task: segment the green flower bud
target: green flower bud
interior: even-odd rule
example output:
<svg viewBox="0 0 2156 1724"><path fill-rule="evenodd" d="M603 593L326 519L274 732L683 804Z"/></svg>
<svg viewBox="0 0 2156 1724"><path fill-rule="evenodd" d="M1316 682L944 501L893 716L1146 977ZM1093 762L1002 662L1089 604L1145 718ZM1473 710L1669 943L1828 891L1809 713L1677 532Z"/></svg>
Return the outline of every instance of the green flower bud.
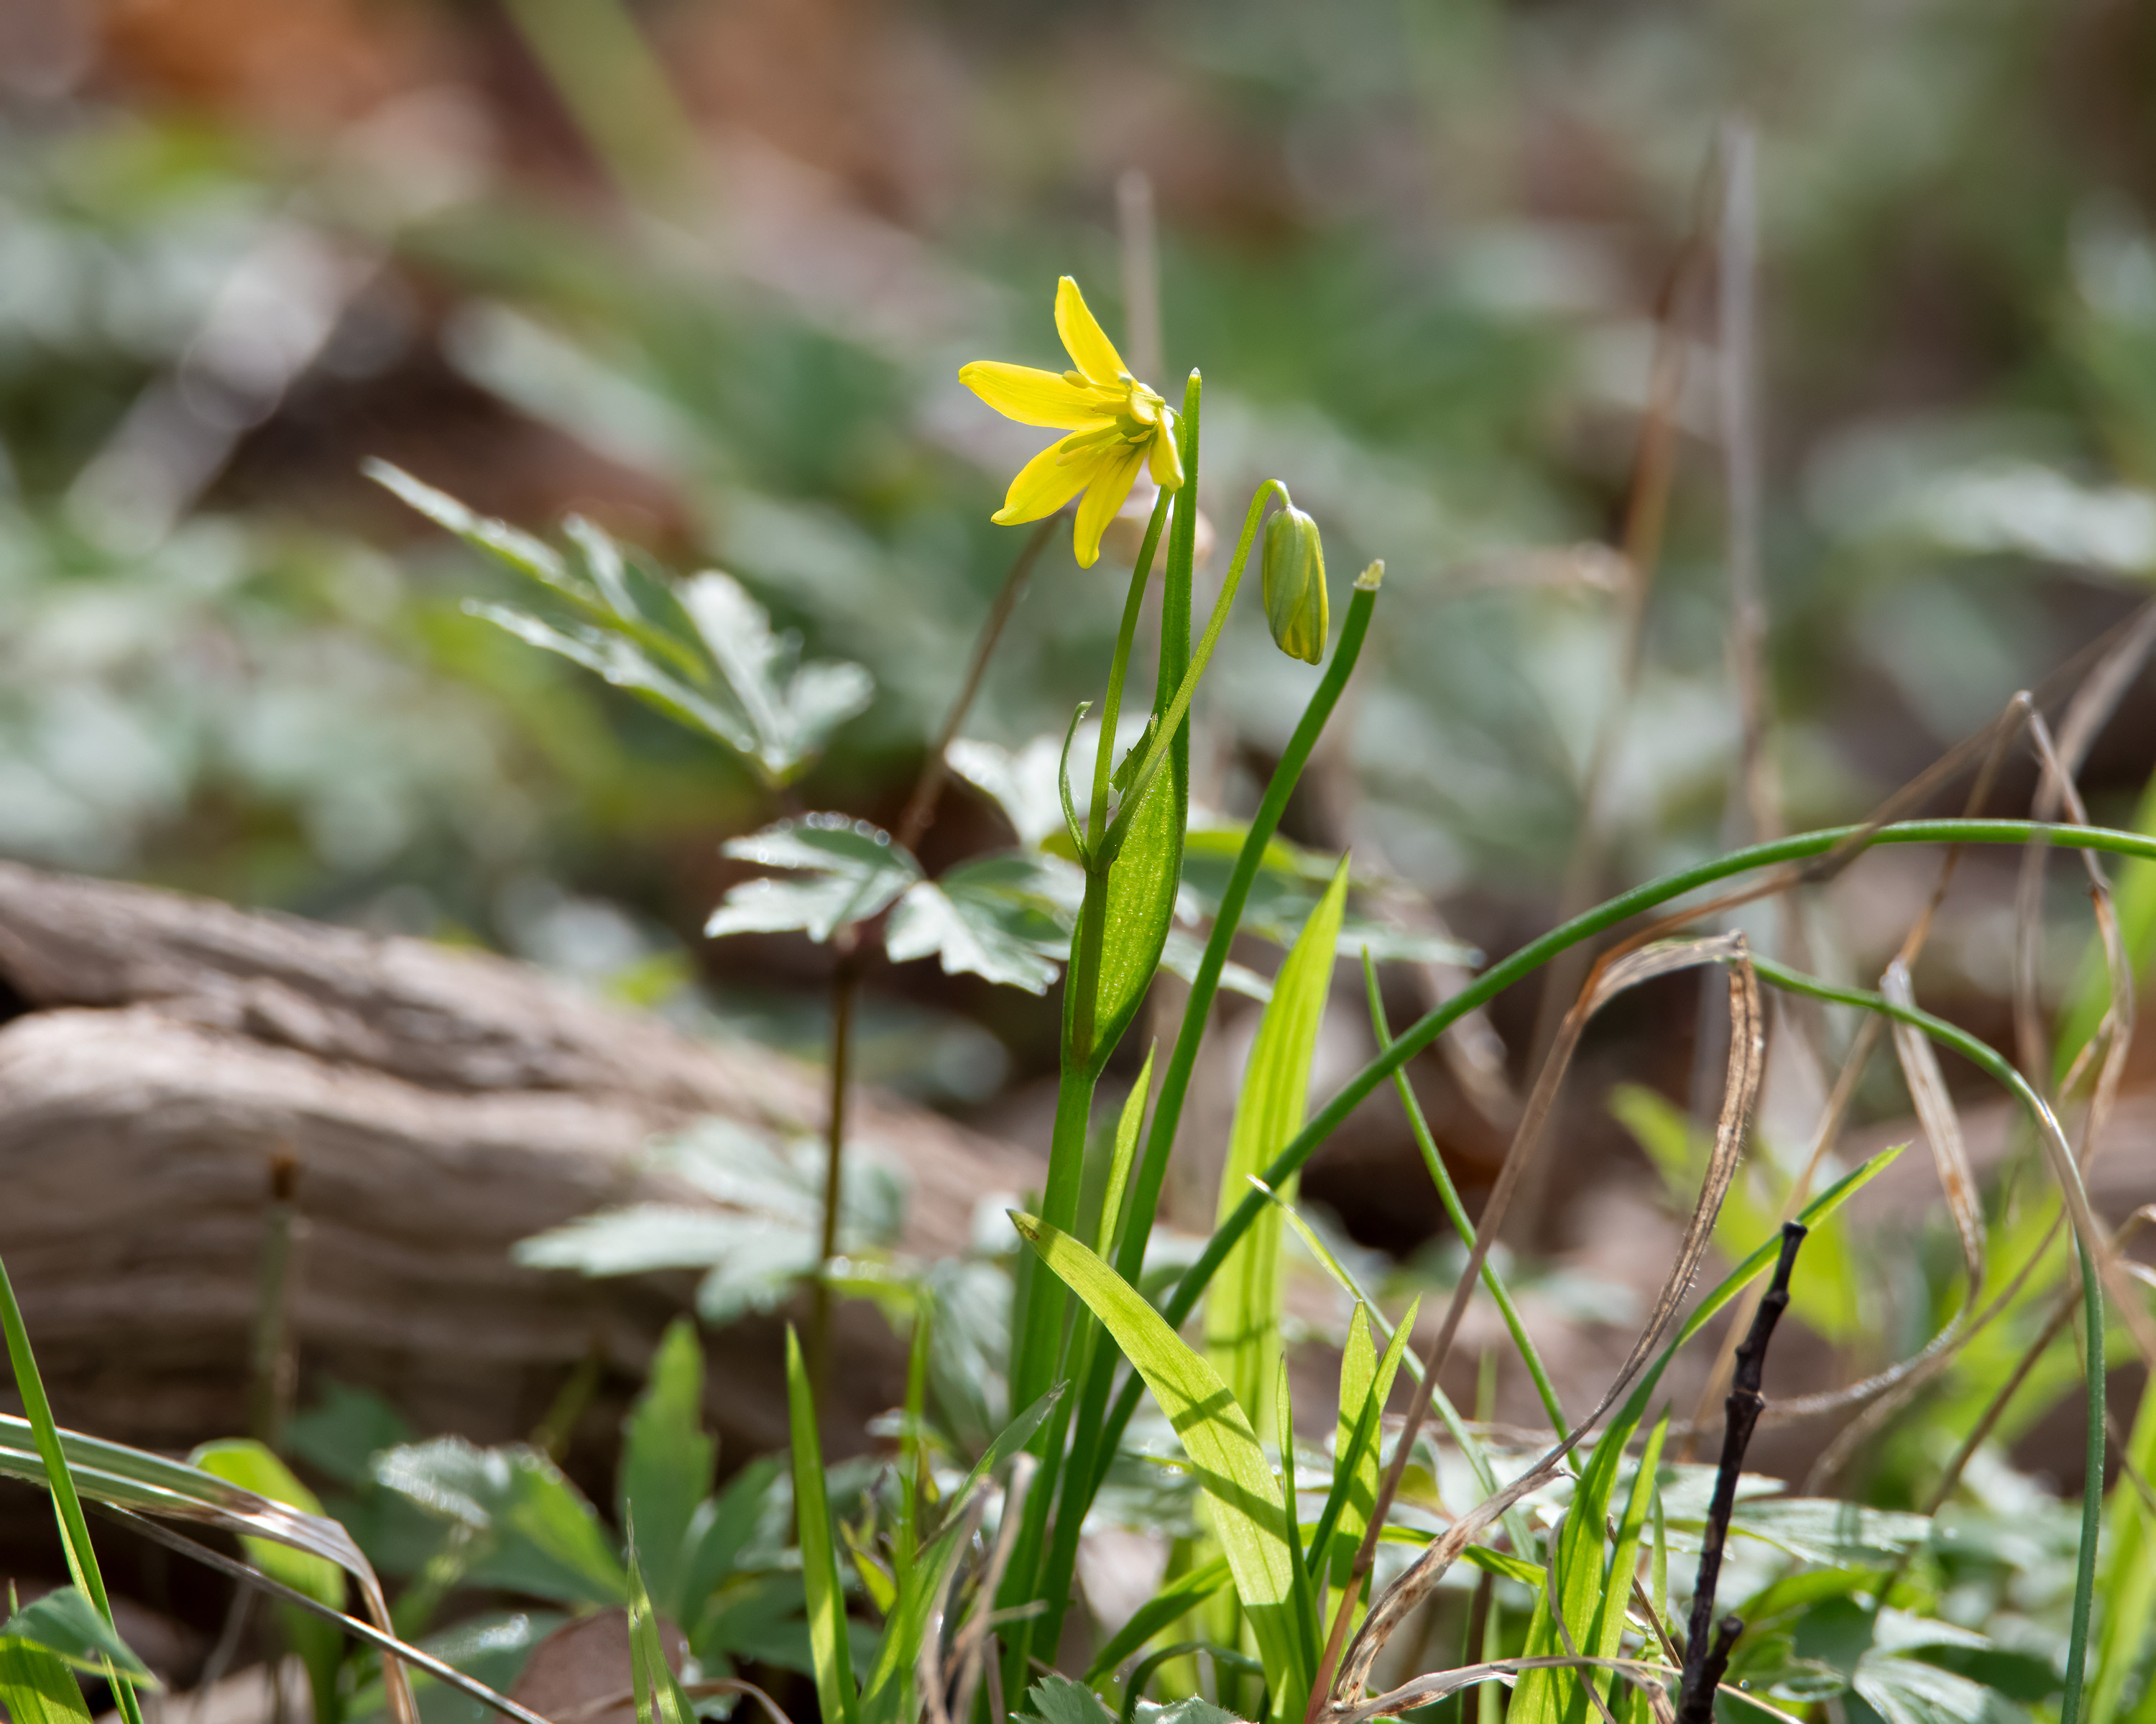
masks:
<svg viewBox="0 0 2156 1724"><path fill-rule="evenodd" d="M1262 591L1269 625L1276 644L1288 655L1313 664L1322 662L1328 628L1327 598L1321 536L1316 523L1310 516L1291 505L1271 518L1265 529L1262 562Z"/></svg>

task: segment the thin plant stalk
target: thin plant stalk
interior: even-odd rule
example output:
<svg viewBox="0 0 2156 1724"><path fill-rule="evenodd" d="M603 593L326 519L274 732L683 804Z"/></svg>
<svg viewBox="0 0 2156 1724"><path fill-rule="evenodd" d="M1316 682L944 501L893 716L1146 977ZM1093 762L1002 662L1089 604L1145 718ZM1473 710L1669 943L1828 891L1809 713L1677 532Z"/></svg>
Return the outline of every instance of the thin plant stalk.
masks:
<svg viewBox="0 0 2156 1724"><path fill-rule="evenodd" d="M836 1254L842 1203L846 1112L857 1003L868 952L859 925L848 925L834 939L838 956L832 977L825 1177L817 1275L813 1290L808 1353L811 1378L819 1405L824 1401L829 1362L831 1298L829 1269ZM946 757L981 688L986 669L1030 575L1064 513L1060 511L1039 522L1013 562L975 644L968 670L901 815L894 842L911 853L930 826L947 769Z"/></svg>

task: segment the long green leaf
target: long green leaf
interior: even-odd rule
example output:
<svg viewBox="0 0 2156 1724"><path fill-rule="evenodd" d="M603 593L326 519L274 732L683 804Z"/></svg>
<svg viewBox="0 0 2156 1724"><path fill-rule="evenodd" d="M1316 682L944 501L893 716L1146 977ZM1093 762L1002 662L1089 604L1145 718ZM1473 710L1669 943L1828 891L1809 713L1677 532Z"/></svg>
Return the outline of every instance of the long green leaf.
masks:
<svg viewBox="0 0 2156 1724"><path fill-rule="evenodd" d="M202 1445L189 1457L191 1465L316 1517L323 1513L320 1501L272 1450L252 1439L232 1439ZM307 1672L316 1719L322 1724L336 1724L343 1711L340 1679L345 1639L335 1624L294 1606L280 1604L279 1621L290 1647L299 1655ZM270 1539L249 1536L241 1540L249 1560L270 1576L336 1609L344 1609L346 1592L344 1573L333 1561Z"/></svg>
<svg viewBox="0 0 2156 1724"><path fill-rule="evenodd" d="M157 1680L79 1588L70 1585L54 1589L23 1607L0 1625L0 1639L26 1644L54 1655L73 1668L94 1675L105 1675L108 1665L126 1680L153 1687L159 1686Z"/></svg>
<svg viewBox="0 0 2156 1724"><path fill-rule="evenodd" d="M1272 1468L1244 1409L1207 1361L1178 1338L1141 1295L1080 1241L1031 1216L1013 1215L1014 1222L1045 1265L1081 1299L1112 1337L1159 1402L1188 1455L1213 1511L1214 1528L1234 1577L1240 1601L1256 1638L1268 1682L1276 1697L1306 1696L1313 1673L1303 1662L1290 1612L1299 1553L1291 1548Z"/></svg>
<svg viewBox="0 0 2156 1724"><path fill-rule="evenodd" d="M90 1716L74 1676L69 1665L53 1652L19 1639L0 1640L0 1700L13 1724L89 1724ZM117 1684L121 1694L132 1693L126 1684Z"/></svg>
<svg viewBox="0 0 2156 1724"><path fill-rule="evenodd" d="M844 1604L824 1479L816 1411L795 1330L789 1323L787 1333L787 1378L798 1545L800 1548L819 1705L824 1724L858 1724L858 1702L850 1664Z"/></svg>
<svg viewBox="0 0 2156 1724"><path fill-rule="evenodd" d="M1301 1126L1306 1109L1310 1068L1332 980L1337 939L1348 885L1348 864L1345 858L1275 979L1273 998L1265 1008L1251 1051L1222 1178L1218 1210L1224 1219L1240 1206L1249 1184ZM1281 1356L1279 1326L1284 1302L1279 1211L1268 1208L1229 1255L1209 1295L1206 1317L1207 1356L1240 1403L1250 1408L1264 1405ZM1284 1202L1293 1202L1292 1181L1280 1193Z"/></svg>
<svg viewBox="0 0 2156 1724"><path fill-rule="evenodd" d="M1334 1584L1342 1584L1375 1503L1379 1476L1379 1436L1382 1418L1419 1312L1419 1298L1398 1324L1382 1357L1377 1357L1370 1332L1371 1312L1368 1304L1358 1301L1351 1325L1341 1373L1333 1487L1312 1547L1312 1567L1317 1573L1329 1544Z"/></svg>

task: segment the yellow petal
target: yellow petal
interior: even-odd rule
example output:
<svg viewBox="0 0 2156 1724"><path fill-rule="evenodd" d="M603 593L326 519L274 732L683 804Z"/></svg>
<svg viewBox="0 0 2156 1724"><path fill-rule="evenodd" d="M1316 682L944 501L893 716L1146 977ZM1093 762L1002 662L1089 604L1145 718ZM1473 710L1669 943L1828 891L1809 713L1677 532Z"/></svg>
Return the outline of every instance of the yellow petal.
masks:
<svg viewBox="0 0 2156 1724"><path fill-rule="evenodd" d="M1071 428L1100 423L1109 411L1096 393L1070 382L1063 375L1013 364L983 361L968 363L960 371L960 380L995 410L1019 422L1036 426Z"/></svg>
<svg viewBox="0 0 2156 1724"><path fill-rule="evenodd" d="M1009 486L1004 507L991 516L995 524L1017 524L1041 519L1058 511L1091 480L1099 469L1099 459L1063 464L1060 459L1070 439L1049 445L1022 468Z"/></svg>
<svg viewBox="0 0 2156 1724"><path fill-rule="evenodd" d="M1178 490L1183 482L1183 473L1178 442L1173 432L1173 413L1163 413L1163 423L1150 442L1148 454L1150 472L1157 485L1164 490Z"/></svg>
<svg viewBox="0 0 2156 1724"><path fill-rule="evenodd" d="M1075 539L1075 557L1081 567L1091 567L1098 558L1101 539L1109 521L1115 517L1129 494L1145 455L1142 448L1131 446L1105 460L1088 490L1077 513Z"/></svg>
<svg viewBox="0 0 2156 1724"><path fill-rule="evenodd" d="M1122 358L1091 312L1075 280L1067 275L1060 279L1055 303L1055 320L1060 337L1079 369L1097 385L1115 386L1127 371Z"/></svg>

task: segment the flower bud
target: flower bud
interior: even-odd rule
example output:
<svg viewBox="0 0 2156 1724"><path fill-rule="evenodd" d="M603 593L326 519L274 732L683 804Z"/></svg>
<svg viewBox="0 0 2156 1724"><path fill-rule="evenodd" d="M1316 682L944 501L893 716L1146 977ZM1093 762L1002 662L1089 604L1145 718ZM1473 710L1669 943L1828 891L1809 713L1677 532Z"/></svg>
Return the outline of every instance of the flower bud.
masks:
<svg viewBox="0 0 2156 1724"><path fill-rule="evenodd" d="M1276 644L1289 656L1315 664L1322 661L1327 634L1327 599L1321 536L1312 516L1290 505L1272 517L1266 526L1262 560L1262 593L1269 623Z"/></svg>

